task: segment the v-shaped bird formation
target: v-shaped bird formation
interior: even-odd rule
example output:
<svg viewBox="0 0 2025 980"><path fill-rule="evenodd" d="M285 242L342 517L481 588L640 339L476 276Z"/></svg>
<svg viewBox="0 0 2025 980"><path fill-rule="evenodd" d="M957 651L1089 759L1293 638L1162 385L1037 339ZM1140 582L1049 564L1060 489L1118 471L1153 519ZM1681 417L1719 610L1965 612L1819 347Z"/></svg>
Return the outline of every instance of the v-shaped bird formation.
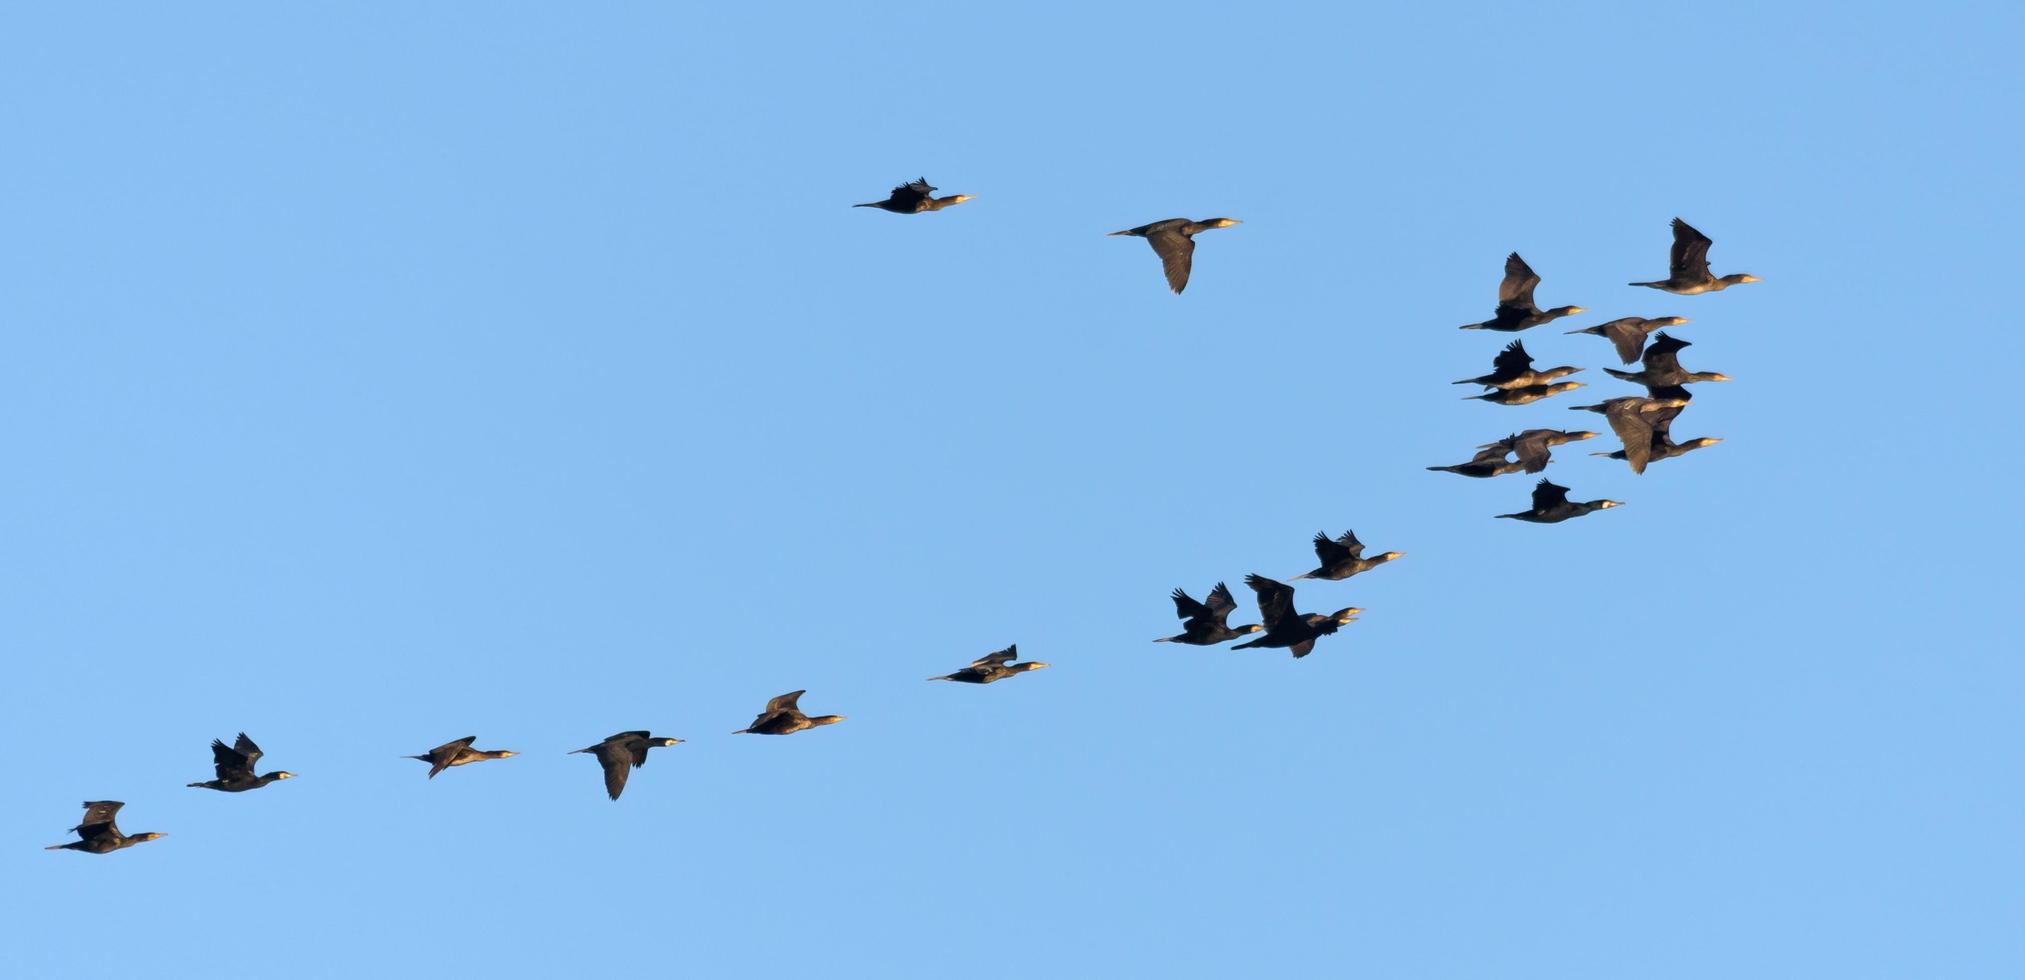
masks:
<svg viewBox="0 0 2025 980"><path fill-rule="evenodd" d="M1610 377L1645 388L1647 394L1618 396L1571 408L1601 414L1622 448L1590 455L1625 461L1635 475L1657 460L1673 459L1721 441L1708 436L1676 442L1671 430L1691 401L1688 385L1731 380L1721 373L1685 371L1678 354L1691 344L1664 332L1690 322L1684 316L1624 317L1565 333L1604 337L1624 365L1640 363L1637 372L1603 368ZM1285 649L1297 660L1314 652L1319 642L1356 622L1363 608L1347 604L1328 614L1298 612L1295 587L1253 572L1242 579L1254 594L1259 623L1230 626L1239 603L1227 585L1219 581L1200 602L1178 587L1170 594L1182 632L1153 641L1203 647L1244 639L1228 649ZM1493 355L1491 372L1452 383L1481 386L1485 392L1467 398L1517 408L1584 386L1564 378L1583 369L1572 364L1538 369L1522 341L1514 339ZM1553 460L1551 448L1596 437L1595 431L1534 427L1482 444L1467 462L1425 468L1483 480L1515 473L1541 474ZM1508 255L1492 318L1462 328L1514 333L1587 311L1578 305L1539 309L1533 296L1542 279L1516 251ZM1689 297L1761 280L1749 274L1712 275L1708 260L1711 239L1675 217L1667 279L1629 284ZM1171 218L1109 234L1144 238L1160 259L1168 288L1181 294L1191 278L1196 234L1241 224L1233 218ZM567 754L590 754L598 761L607 798L618 801L633 770L644 767L651 749L683 745L683 739L631 729ZM295 777L289 770L257 772L264 751L243 731L229 747L221 738L210 743L216 778L185 785L237 795ZM1397 550L1366 557L1366 546L1352 530L1335 537L1321 531L1311 539L1317 565L1288 579L1340 583L1403 557ZM85 818L71 830L79 839L45 848L103 854L162 838L162 833L123 834L115 823L122 801L85 802ZM1556 523L1622 505L1613 499L1571 500L1569 488L1541 477L1532 491L1528 509L1494 516L1539 524ZM790 735L843 722L842 714L807 715L799 706L802 689L771 698L748 725L732 734ZM1044 661L1021 661L1016 644L975 659L956 671L926 679L983 686L1049 667ZM937 187L919 179L894 187L886 199L854 205L905 215L937 212L975 199L967 194L936 197ZM427 778L473 763L514 758L517 751L473 748L478 736L464 736L408 758L429 763Z"/></svg>

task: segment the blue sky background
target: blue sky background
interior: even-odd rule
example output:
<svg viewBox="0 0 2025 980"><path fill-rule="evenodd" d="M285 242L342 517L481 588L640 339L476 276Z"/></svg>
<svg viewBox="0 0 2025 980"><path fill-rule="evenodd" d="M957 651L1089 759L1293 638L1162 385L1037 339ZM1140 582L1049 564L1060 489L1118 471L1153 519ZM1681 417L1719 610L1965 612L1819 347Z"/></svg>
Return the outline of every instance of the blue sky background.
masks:
<svg viewBox="0 0 2025 980"><path fill-rule="evenodd" d="M0 822L1 934L20 975L556 976L596 970L721 977L777 966L829 976L2017 977L2025 960L2014 466L2020 15L1999 4L1374 9L1194 4L808 7L432 4L13 7L0 21L0 432L0 616L9 663L0 716L13 756ZM1601 423L1561 407L1635 390L1601 375L1609 347L1561 327L1687 314L1685 364L1738 379L1704 388L1677 433L1728 441L1640 476L1568 446L1547 475L1627 507L1551 528L1489 519L1525 505L1529 478L1470 481L1422 470L1523 426ZM1310 567L1309 535L1348 528L1407 559L1351 582L1303 585L1301 608L1370 610L1311 657L1150 645L1174 629L1168 589L1238 581ZM1454 329L1489 315L1504 253L1516 248L1541 272L1540 302L1592 311L1524 337L1541 362L1583 364L1587 391L1517 410L1458 399L1504 338ZM1661 276L1676 213L1714 237L1713 264L1764 284L1684 299L1622 284ZM1244 219L1202 239L1189 293L1168 295L1147 246L1103 233L1174 215ZM300 779L239 797L182 788L209 775L207 740L245 729ZM609 803L580 747L635 726L684 737ZM42 853L94 798L125 799L124 829L172 836L108 858ZM731 737L769 696L792 689L845 724L785 740ZM1056 668L984 689L922 682L1012 641ZM917 174L976 202L914 219L847 208ZM526 755L425 779L408 755L468 733Z"/></svg>

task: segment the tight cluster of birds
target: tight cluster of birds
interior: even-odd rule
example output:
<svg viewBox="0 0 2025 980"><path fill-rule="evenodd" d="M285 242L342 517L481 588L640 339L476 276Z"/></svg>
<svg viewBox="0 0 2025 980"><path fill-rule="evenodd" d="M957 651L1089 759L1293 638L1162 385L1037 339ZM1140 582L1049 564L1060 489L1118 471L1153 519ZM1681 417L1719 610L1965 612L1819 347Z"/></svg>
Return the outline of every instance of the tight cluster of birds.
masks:
<svg viewBox="0 0 2025 980"><path fill-rule="evenodd" d="M1612 377L1644 386L1648 395L1611 398L1599 404L1574 407L1603 414L1624 448L1596 455L1626 460L1635 474L1655 460L1672 458L1719 441L1708 437L1676 443L1669 430L1691 399L1687 384L1730 380L1720 373L1684 371L1676 355L1689 344L1660 331L1686 323L1685 317L1626 317L1576 331L1609 339L1624 364L1641 363L1636 373L1605 368ZM1327 615L1297 612L1292 586L1257 574L1243 579L1255 595L1261 623L1234 627L1227 623L1238 602L1222 581L1200 602L1178 587L1171 594L1183 632L1154 641L1207 647L1262 633L1231 648L1287 649L1297 659L1311 653L1317 641L1354 622L1363 609L1349 605ZM1521 341L1513 340L1494 359L1491 373L1454 382L1485 387L1474 399L1510 406L1526 405L1583 385L1562 379L1582 369L1568 366L1537 370ZM1595 437L1595 432L1533 428L1487 444L1467 463L1427 468L1482 479L1516 472L1539 473L1551 462L1551 447ZM1532 297L1540 279L1516 252L1508 257L1494 317L1462 328L1515 333L1584 311L1579 305L1540 310ZM1668 279L1630 284L1691 296L1759 280L1747 274L1712 276L1706 256L1711 240L1676 217ZM1240 224L1231 218L1169 218L1110 234L1145 238L1160 259L1169 289L1181 294L1191 275L1195 234ZM685 740L638 730L621 732L567 754L590 754L599 762L608 798L619 800L632 770L645 766L651 748L680 745ZM293 778L291 771L255 772L264 751L242 731L231 745L216 739L210 744L216 778L186 786L238 794ZM1354 531L1332 538L1320 531L1312 541L1319 565L1290 579L1340 582L1404 556L1392 550L1368 559ZM90 801L71 841L45 848L105 854L166 836L156 832L123 834L115 823L122 801ZM800 690L773 697L750 724L732 734L787 735L842 722L844 715L808 715L799 708ZM1616 500L1569 501L1569 489L1541 479L1534 491L1530 510L1496 516L1549 524L1620 505ZM957 671L927 680L985 685L1050 666L1040 661L1019 661L1015 644L977 659ZM971 195L934 196L937 188L920 179L895 187L885 200L855 205L902 214L933 213L974 199ZM477 736L465 736L408 758L427 762L429 780L447 769L516 756L514 751L473 748Z"/></svg>
<svg viewBox="0 0 2025 980"><path fill-rule="evenodd" d="M1690 384L1731 380L1719 372L1688 372L1679 363L1679 352L1692 344L1663 332L1689 322L1679 315L1654 318L1629 316L1565 333L1598 336L1609 340L1623 364L1640 363L1641 371L1604 369L1611 377L1643 386L1647 394L1613 397L1596 404L1570 407L1603 415L1622 448L1594 455L1626 461L1633 473L1640 474L1654 461L1681 456L1721 441L1707 436L1676 442L1671 427L1691 402ZM1521 339L1511 341L1494 357L1492 372L1453 383L1483 385L1484 393L1466 397L1507 406L1525 405L1585 386L1581 382L1560 380L1583 369L1569 365L1537 370ZM1540 474L1552 460L1551 447L1596 437L1595 431L1530 428L1480 446L1468 462L1426 468L1476 478L1488 478L1519 472ZM1712 275L1707 256L1712 240L1679 218L1675 218L1667 279L1627 284L1691 296L1760 281L1750 274ZM1586 311L1577 305L1540 310L1533 297L1540 278L1516 251L1508 256L1493 318L1460 329L1518 332ZM1543 477L1535 486L1528 510L1495 516L1537 523L1556 523L1622 504L1614 500L1571 501L1568 489Z"/></svg>

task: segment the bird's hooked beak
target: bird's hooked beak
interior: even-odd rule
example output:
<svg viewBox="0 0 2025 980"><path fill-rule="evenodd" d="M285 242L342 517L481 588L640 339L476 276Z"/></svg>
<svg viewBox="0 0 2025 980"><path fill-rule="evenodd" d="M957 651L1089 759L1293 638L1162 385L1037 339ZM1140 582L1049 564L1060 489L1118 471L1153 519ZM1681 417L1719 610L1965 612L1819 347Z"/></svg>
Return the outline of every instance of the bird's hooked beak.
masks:
<svg viewBox="0 0 2025 980"><path fill-rule="evenodd" d="M1745 274L1739 281L1742 283L1753 283L1762 282L1761 278L1750 274Z"/></svg>
<svg viewBox="0 0 2025 980"><path fill-rule="evenodd" d="M1596 437L1598 433L1591 431L1583 430L1568 434L1569 438L1574 441L1580 441L1590 439Z"/></svg>
<svg viewBox="0 0 2025 980"><path fill-rule="evenodd" d="M1597 504L1598 509L1608 509L1624 505L1620 502L1606 499L1601 501Z"/></svg>
<svg viewBox="0 0 2025 980"><path fill-rule="evenodd" d="M1340 625L1347 625L1355 621L1357 615L1363 611L1360 607L1350 607L1342 612L1337 620Z"/></svg>
<svg viewBox="0 0 2025 980"><path fill-rule="evenodd" d="M950 199L950 203L957 204L964 203L975 199L975 195L959 194L954 196Z"/></svg>
<svg viewBox="0 0 2025 980"><path fill-rule="evenodd" d="M1046 662L1032 662L1029 669L1041 669L1049 667L1051 665Z"/></svg>
<svg viewBox="0 0 2025 980"><path fill-rule="evenodd" d="M1231 227L1243 223L1242 221L1235 219L1222 218L1217 220L1216 227L1221 228Z"/></svg>
<svg viewBox="0 0 2025 980"><path fill-rule="evenodd" d="M1719 373L1711 373L1711 375L1707 380L1718 382L1727 382L1733 379L1725 374Z"/></svg>
<svg viewBox="0 0 2025 980"><path fill-rule="evenodd" d="M295 774L287 771L280 771L275 774L277 780L283 780L293 778Z"/></svg>
<svg viewBox="0 0 2025 980"><path fill-rule="evenodd" d="M1570 316L1587 312L1587 309L1579 306L1572 306L1567 309Z"/></svg>
<svg viewBox="0 0 2025 980"><path fill-rule="evenodd" d="M512 751L502 751L500 754L500 758L512 758L519 754L519 753Z"/></svg>
<svg viewBox="0 0 2025 980"><path fill-rule="evenodd" d="M1689 318L1678 316L1667 316L1656 321L1663 326L1670 327L1682 325L1691 322Z"/></svg>
<svg viewBox="0 0 2025 980"><path fill-rule="evenodd" d="M665 738L661 740L661 745L671 747L675 745L683 743L685 740L677 738Z"/></svg>

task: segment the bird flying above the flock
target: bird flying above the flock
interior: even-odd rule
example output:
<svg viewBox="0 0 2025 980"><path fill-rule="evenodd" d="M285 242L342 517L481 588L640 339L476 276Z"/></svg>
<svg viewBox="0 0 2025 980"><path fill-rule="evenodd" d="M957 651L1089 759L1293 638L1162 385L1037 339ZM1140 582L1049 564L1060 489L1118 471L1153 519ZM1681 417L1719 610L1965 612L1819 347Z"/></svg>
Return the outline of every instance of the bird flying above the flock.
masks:
<svg viewBox="0 0 2025 980"><path fill-rule="evenodd" d="M83 803L85 815L81 823L70 830L79 835L80 840L49 846L44 850L73 850L97 854L107 853L166 836L162 833L150 832L128 835L121 834L115 823L116 814L126 804L118 801L93 801Z"/></svg>
<svg viewBox="0 0 2025 980"><path fill-rule="evenodd" d="M1193 236L1203 231L1230 227L1243 223L1232 218L1215 218L1199 221L1182 218L1172 218L1109 234L1111 236L1131 236L1145 238L1162 261L1165 275L1172 291L1177 294L1183 291L1189 280L1195 246Z"/></svg>
<svg viewBox="0 0 2025 980"><path fill-rule="evenodd" d="M1159 638L1153 642L1169 642L1203 646L1213 645L1263 630L1263 625L1232 627L1227 626L1227 617L1236 607L1236 602L1226 584L1219 582L1209 593L1206 601L1198 602L1181 589L1175 589L1172 594L1178 618L1182 619L1184 632L1175 636Z"/></svg>
<svg viewBox="0 0 2025 980"><path fill-rule="evenodd" d="M294 774L286 771L276 771L261 775L255 775L254 766L264 752L242 731L229 748L222 740L214 739L211 745L217 778L209 781L191 783L186 786L234 793L261 788L274 781L292 778Z"/></svg>
<svg viewBox="0 0 2025 980"><path fill-rule="evenodd" d="M1564 316L1585 312L1584 308L1577 306L1565 306L1543 311L1534 303L1534 289L1541 280L1517 253L1513 252L1507 257L1504 277L1499 287L1498 304L1491 320L1462 325L1461 329L1482 329L1506 332L1519 331L1546 323Z"/></svg>
<svg viewBox="0 0 2025 980"><path fill-rule="evenodd" d="M807 716L798 707L798 699L806 690L798 690L770 699L765 708L747 728L733 734L747 734L787 735L820 726L834 724L845 720L845 716L835 715Z"/></svg>
<svg viewBox="0 0 2025 980"><path fill-rule="evenodd" d="M1680 295L1692 295L1723 290L1733 285L1759 282L1760 278L1747 274L1733 274L1717 277L1711 274L1706 254L1713 241L1677 217L1672 220L1673 242L1670 253L1668 279L1651 282L1633 282L1628 285L1654 288Z"/></svg>
<svg viewBox="0 0 2025 980"><path fill-rule="evenodd" d="M1006 648L974 660L966 667L951 674L927 678L931 681L949 681L978 684L987 684L1014 676L1020 673L1049 667L1047 663L1038 661L1014 662L1018 656L1016 643Z"/></svg>
<svg viewBox="0 0 2025 980"><path fill-rule="evenodd" d="M856 204L852 206L875 208L895 213L910 214L936 211L972 200L974 196L962 194L938 198L931 196L938 188L928 184L924 178L894 188L886 200Z"/></svg>
<svg viewBox="0 0 2025 980"><path fill-rule="evenodd" d="M1532 493L1531 510L1517 513L1495 515L1499 518L1509 518L1535 523L1556 523L1587 514L1593 511L1621 506L1621 502L1606 499L1583 502L1570 502L1567 497L1569 489L1541 479Z"/></svg>
<svg viewBox="0 0 2025 980"><path fill-rule="evenodd" d="M682 743L683 739L653 736L648 730L617 733L592 746L573 751L567 754L593 753L603 770L605 788L611 801L618 800L625 787L631 769L644 766L650 749L654 747L670 747Z"/></svg>
<svg viewBox="0 0 2025 980"><path fill-rule="evenodd" d="M1296 659L1310 654L1318 637L1332 634L1352 622L1362 610L1358 607L1346 607L1328 616L1296 613L1293 606L1294 589L1282 583L1250 573L1244 580L1246 585L1255 591L1266 634L1258 639L1234 645L1231 649L1243 649L1252 647L1287 648Z"/></svg>

